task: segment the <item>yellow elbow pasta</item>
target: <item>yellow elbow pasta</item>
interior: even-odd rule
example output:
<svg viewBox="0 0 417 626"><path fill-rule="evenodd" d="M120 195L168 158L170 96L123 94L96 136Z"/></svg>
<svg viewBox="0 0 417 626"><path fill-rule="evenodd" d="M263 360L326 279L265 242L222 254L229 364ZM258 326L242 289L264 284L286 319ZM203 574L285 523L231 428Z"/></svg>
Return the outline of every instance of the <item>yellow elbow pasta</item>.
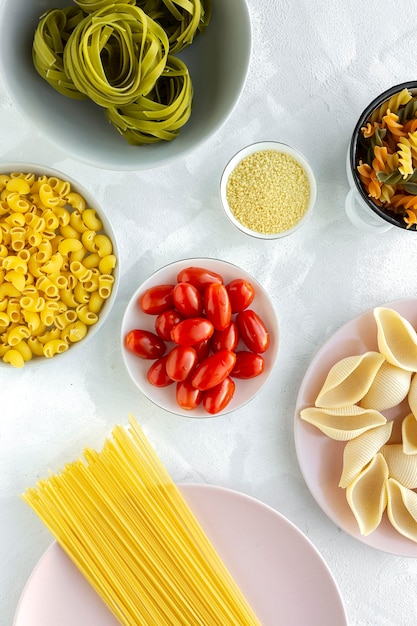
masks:
<svg viewBox="0 0 417 626"><path fill-rule="evenodd" d="M8 174L0 174L0 360L14 367L22 367L25 362L41 357L50 358L67 350L68 346L83 339L91 326L97 323L104 304L114 289L114 272L117 262L111 239L103 230L102 221L94 208L89 206L83 196L72 188L69 182L57 176L37 175L32 173L16 172Z"/></svg>

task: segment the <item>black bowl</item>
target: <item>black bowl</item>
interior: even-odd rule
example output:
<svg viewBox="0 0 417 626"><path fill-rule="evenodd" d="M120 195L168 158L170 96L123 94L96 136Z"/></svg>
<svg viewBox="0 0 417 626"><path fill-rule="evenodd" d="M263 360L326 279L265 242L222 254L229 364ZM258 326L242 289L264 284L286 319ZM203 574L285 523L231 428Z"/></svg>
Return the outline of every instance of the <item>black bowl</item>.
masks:
<svg viewBox="0 0 417 626"><path fill-rule="evenodd" d="M361 142L361 129L368 122L371 117L373 112L394 95L407 88L413 96L417 96L417 81L409 81L394 86L383 92L377 97L364 109L357 122L352 135L349 150L349 164L353 180L358 191L361 197L370 209L381 218L392 225L406 230L415 232L417 228L415 224L408 228L402 214L393 212L388 209L378 205L369 197L358 175L357 166L365 153L365 149Z"/></svg>

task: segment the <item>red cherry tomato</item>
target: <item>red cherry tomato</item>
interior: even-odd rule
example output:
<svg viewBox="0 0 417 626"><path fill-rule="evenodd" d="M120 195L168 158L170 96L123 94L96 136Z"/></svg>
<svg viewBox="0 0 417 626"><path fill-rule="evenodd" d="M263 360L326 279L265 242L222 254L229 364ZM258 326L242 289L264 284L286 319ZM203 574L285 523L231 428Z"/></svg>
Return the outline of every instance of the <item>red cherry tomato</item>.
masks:
<svg viewBox="0 0 417 626"><path fill-rule="evenodd" d="M157 387L166 387L174 382L168 375L166 369L166 364L167 356L163 356L152 363L147 373L147 380L153 385Z"/></svg>
<svg viewBox="0 0 417 626"><path fill-rule="evenodd" d="M203 401L203 405L206 411L211 414L215 414L220 412L228 405L234 394L235 390L235 383L230 377L226 377L223 381L214 387L204 392Z"/></svg>
<svg viewBox="0 0 417 626"><path fill-rule="evenodd" d="M223 284L213 283L207 287L204 293L204 300L206 316L213 324L215 330L225 330L229 325L231 320L232 310L226 288Z"/></svg>
<svg viewBox="0 0 417 626"><path fill-rule="evenodd" d="M173 299L174 305L178 312L185 317L197 317L202 315L203 311L203 301L202 296L198 289L190 283L185 282L181 282L176 284L173 291Z"/></svg>
<svg viewBox="0 0 417 626"><path fill-rule="evenodd" d="M125 338L125 348L137 356L144 359L157 359L164 355L166 350L166 345L156 334L146 330L139 329L135 329L128 332Z"/></svg>
<svg viewBox="0 0 417 626"><path fill-rule="evenodd" d="M180 271L177 276L177 282L186 282L192 284L200 291L204 291L209 284L216 283L223 283L223 279L221 275L217 273L204 268L191 266Z"/></svg>
<svg viewBox="0 0 417 626"><path fill-rule="evenodd" d="M195 388L191 383L189 379L177 383L176 389L176 400L179 406L186 410L192 410L196 408L201 403L203 396L203 392Z"/></svg>
<svg viewBox="0 0 417 626"><path fill-rule="evenodd" d="M156 317L155 324L155 329L158 336L162 339L166 341L171 341L171 331L179 322L183 320L183 316L178 313L175 309L169 309L162 312Z"/></svg>
<svg viewBox="0 0 417 626"><path fill-rule="evenodd" d="M140 296L138 302L143 312L149 314L158 314L167 309L173 308L173 294L174 284L165 284L163 285L159 285L146 289Z"/></svg>
<svg viewBox="0 0 417 626"><path fill-rule="evenodd" d="M186 379L194 367L197 361L197 354L194 348L189 346L177 345L170 352L167 356L166 365L166 370L169 377L173 380L179 382Z"/></svg>
<svg viewBox="0 0 417 626"><path fill-rule="evenodd" d="M214 331L213 324L207 319L200 317L190 318L185 319L176 325L171 332L171 340L180 345L184 345L193 346L211 337Z"/></svg>
<svg viewBox="0 0 417 626"><path fill-rule="evenodd" d="M236 319L238 326L240 337L249 349L254 352L261 353L265 352L268 348L270 344L270 335L263 321L257 313L251 309L246 309L237 314Z"/></svg>
<svg viewBox="0 0 417 626"><path fill-rule="evenodd" d="M197 344L194 347L196 351L197 355L197 362L199 363L201 362L209 356L211 347L211 340L210 338Z"/></svg>
<svg viewBox="0 0 417 626"><path fill-rule="evenodd" d="M197 367L191 375L191 382L196 388L204 391L217 385L223 381L231 372L236 362L236 356L234 352L226 350L222 350L213 354L208 357L201 363Z"/></svg>
<svg viewBox="0 0 417 626"><path fill-rule="evenodd" d="M227 290L233 314L239 312L247 308L251 304L254 299L255 291L254 287L247 281L238 278L233 280L225 286Z"/></svg>
<svg viewBox="0 0 417 626"><path fill-rule="evenodd" d="M221 331L215 330L212 337L211 342L211 346L214 353L220 350L226 349L231 351L235 351L239 341L239 336L237 324L233 319L227 328Z"/></svg>
<svg viewBox="0 0 417 626"><path fill-rule="evenodd" d="M253 378L260 375L264 370L265 361L262 355L249 351L242 351L236 351L236 363L230 375L235 378L244 379Z"/></svg>

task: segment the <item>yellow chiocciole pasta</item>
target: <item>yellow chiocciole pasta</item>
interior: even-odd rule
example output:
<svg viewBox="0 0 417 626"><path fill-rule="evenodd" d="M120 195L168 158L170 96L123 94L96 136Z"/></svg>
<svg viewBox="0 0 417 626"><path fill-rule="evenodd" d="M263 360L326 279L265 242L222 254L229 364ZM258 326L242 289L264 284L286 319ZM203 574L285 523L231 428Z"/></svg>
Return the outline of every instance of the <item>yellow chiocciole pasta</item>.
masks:
<svg viewBox="0 0 417 626"><path fill-rule="evenodd" d="M22 497L31 506L75 564L121 623L126 626L137 624L190 626L194 624L248 626L260 623L219 556L134 418L130 416L128 429L117 425L99 453L87 447L82 458L66 465L62 471L38 482L35 488L29 488Z"/></svg>
<svg viewBox="0 0 417 626"><path fill-rule="evenodd" d="M114 271L117 262L111 239L102 231L102 223L94 209L87 207L86 201L79 193L72 191L70 183L56 177L38 176L32 173L15 172L0 175L0 313L0 359L14 367L21 367L34 356L51 357L66 350L71 344L85 337L88 327L98 322L98 313L114 288ZM70 223L74 213L78 217Z"/></svg>

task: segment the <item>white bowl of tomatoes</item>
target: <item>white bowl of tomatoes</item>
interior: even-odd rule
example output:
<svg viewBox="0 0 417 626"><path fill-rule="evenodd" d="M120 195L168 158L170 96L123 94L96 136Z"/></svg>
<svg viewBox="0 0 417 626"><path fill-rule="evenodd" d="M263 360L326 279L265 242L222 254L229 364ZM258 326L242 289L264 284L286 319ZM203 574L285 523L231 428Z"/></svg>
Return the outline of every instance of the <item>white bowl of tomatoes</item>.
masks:
<svg viewBox="0 0 417 626"><path fill-rule="evenodd" d="M272 373L278 355L279 329L277 316L270 298L260 283L242 269L228 262L209 258L193 258L175 262L160 269L139 286L129 302L122 321L121 342L124 361L129 374L135 384L148 398L163 409L186 417L203 418L229 413L244 405L260 392Z"/></svg>

